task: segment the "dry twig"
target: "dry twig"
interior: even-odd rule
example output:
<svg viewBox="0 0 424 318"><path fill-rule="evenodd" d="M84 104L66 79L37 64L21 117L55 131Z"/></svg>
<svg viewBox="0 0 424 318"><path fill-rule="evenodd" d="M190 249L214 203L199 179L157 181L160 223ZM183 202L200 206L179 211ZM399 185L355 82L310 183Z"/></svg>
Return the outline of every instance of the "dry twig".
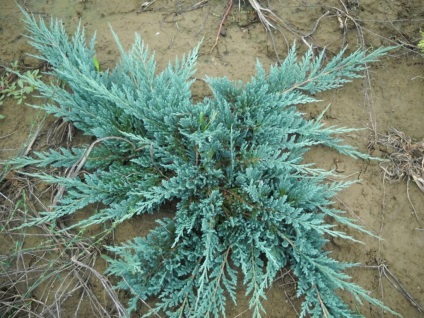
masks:
<svg viewBox="0 0 424 318"><path fill-rule="evenodd" d="M382 263L378 265L379 276L381 277L385 277L393 286L396 290L400 293L415 307L416 307L419 312L424 312L424 308L406 289L401 283L399 279L391 272L386 264Z"/></svg>
<svg viewBox="0 0 424 318"><path fill-rule="evenodd" d="M233 5L234 0L229 0L229 2L226 10L221 20L218 30L214 45L212 47L210 50L210 52L217 46L218 42L219 39L222 32L222 28L226 20L231 9Z"/></svg>

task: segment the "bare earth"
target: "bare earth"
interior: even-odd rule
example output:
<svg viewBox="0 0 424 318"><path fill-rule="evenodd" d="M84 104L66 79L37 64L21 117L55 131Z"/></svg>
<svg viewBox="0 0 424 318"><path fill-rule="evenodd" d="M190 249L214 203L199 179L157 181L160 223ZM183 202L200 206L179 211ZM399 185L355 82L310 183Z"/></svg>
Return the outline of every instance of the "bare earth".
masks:
<svg viewBox="0 0 424 318"><path fill-rule="evenodd" d="M300 36L315 32L305 39L308 44L316 46L318 50L325 47L329 58L347 44L351 51L362 45L370 49L390 45L403 45L381 61L373 64L364 79L358 79L341 89L317 96L323 101L302 109L307 116L317 116L327 105L332 104L324 120L330 125L346 126L366 129L344 137L346 141L375 156L382 156L383 152L378 145L373 145L373 133L385 134L390 128L395 128L415 140L424 141L424 57L414 49L420 37L419 30L424 28L424 6L422 0L343 1L270 1L270 7L282 20L275 23L280 32L274 32L274 41L281 60L287 52L286 39L290 44L295 38L300 53L308 49ZM254 73L254 65L258 59L266 68L277 61L271 39L247 2L235 2L226 22L217 46L212 50L220 21L227 5L227 1L209 0L157 0L149 6L142 1L84 0L41 0L18 2L28 10L46 17L59 17L71 34L81 19L89 37L97 30L97 56L102 68L113 67L120 56L111 34L110 27L117 33L122 43L127 47L133 42L135 31L155 51L159 70L166 67L167 62L185 53L203 39L199 56L197 78L222 76L245 81ZM388 183L378 163L351 159L318 147L308 155L307 160L327 169L334 169L347 179L361 180L339 195L334 204L345 210L369 230L379 236L381 240L346 230L365 244L357 244L334 240L328 246L338 259L364 264L350 272L354 281L406 318L423 317L424 290L424 194L414 182ZM0 111L7 118L0 121L0 159L5 159L18 153L27 142L30 132L41 118L38 111L16 103L14 99L7 99ZM21 34L25 32L20 13L14 1L0 0L0 64L4 66L16 60L29 67L36 67L39 63L25 54L33 51ZM269 291L266 304L267 317L297 317L296 309L299 304L286 277L281 277ZM121 225L115 233L115 241L121 242L146 233L153 223L153 218L144 216L130 223ZM229 304L227 317L250 317L244 291L240 290L237 306ZM367 304L363 306L350 299L351 305L366 317L391 317L393 316ZM201 81L196 81L194 88L195 99L210 93ZM64 317L74 317L74 305L71 297L68 304L64 306ZM76 317L92 317L83 305ZM104 269L103 261L99 260L96 268ZM30 97L28 102L39 102Z"/></svg>

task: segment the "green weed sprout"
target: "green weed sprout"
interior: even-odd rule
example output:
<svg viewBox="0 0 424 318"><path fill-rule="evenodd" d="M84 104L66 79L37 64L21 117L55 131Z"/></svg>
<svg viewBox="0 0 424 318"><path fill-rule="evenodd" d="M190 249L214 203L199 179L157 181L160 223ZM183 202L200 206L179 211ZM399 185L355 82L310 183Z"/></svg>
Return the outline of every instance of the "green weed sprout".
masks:
<svg viewBox="0 0 424 318"><path fill-rule="evenodd" d="M0 79L0 105L2 105L5 97L12 97L17 99L17 104L21 104L35 89L34 85L30 84L30 80L33 81L39 80L41 76L38 69L33 70L29 70L20 75L18 68L18 62L16 61L11 64L11 68L8 68L5 73ZM17 75L17 80L14 80L14 75ZM5 117L0 115L0 119Z"/></svg>
<svg viewBox="0 0 424 318"><path fill-rule="evenodd" d="M419 50L420 49L423 54L424 54L424 32L422 31L420 31L421 37L423 38L419 41L418 46Z"/></svg>

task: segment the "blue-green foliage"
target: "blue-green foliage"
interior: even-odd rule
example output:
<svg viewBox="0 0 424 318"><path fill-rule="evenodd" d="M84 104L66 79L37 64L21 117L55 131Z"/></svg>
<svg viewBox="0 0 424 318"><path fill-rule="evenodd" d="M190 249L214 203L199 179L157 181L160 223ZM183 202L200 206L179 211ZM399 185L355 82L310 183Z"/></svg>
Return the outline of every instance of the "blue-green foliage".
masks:
<svg viewBox="0 0 424 318"><path fill-rule="evenodd" d="M324 52L315 57L310 50L299 60L294 46L283 63L266 72L258 61L256 75L246 84L223 78L206 78L214 96L194 104L190 91L198 47L160 72L156 71L154 59L138 36L129 52L125 52L115 36L122 55L121 62L112 70L100 71L94 60L94 37L87 47L83 30L79 27L70 42L60 22L52 20L50 27L26 14L30 43L41 53L38 57L52 65L51 75L59 79L58 84L33 81L39 92L52 102L39 107L52 114L72 123L87 135L95 137L96 141L89 147L53 150L14 160L15 165L54 166L68 168L84 165L84 171L71 178L37 174L39 178L66 187L65 195L53 212L46 213L29 223L54 222L58 217L67 216L92 203L100 202L108 206L77 225L84 226L111 221L113 226L136 215L153 212L171 201L177 202L174 218L158 220L158 225L150 234L109 250L117 255L117 259L109 259L108 273L122 277L119 287L130 291L132 297L129 303L130 311L137 308L138 300L156 297L157 302L149 314L164 313L168 317L224 317L226 302L236 302L236 286L245 285L253 316L258 317L264 312L263 302L266 298L266 291L282 268L291 268L298 279L297 294L304 299L300 317L352 317L356 316L336 293L337 289L347 290L360 302L362 298L379 306L383 305L350 281L344 270L355 265L336 261L323 249L330 236L353 239L327 222L329 218L366 232L340 211L331 207L333 195L349 184L324 181L332 173L303 163L303 156L313 145L323 145L353 157L368 157L335 137L353 129L323 126L320 118L307 120L295 105L315 102L313 94L338 87L359 76L369 62L373 62L389 49L378 49L368 54L359 50L344 58L344 50L324 66Z"/></svg>

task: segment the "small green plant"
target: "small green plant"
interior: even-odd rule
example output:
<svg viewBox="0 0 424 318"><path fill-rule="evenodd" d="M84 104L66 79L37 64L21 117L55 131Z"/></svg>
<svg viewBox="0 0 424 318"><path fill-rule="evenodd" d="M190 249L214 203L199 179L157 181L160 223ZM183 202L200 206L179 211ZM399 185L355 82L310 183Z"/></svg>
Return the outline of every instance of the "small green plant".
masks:
<svg viewBox="0 0 424 318"><path fill-rule="evenodd" d="M5 74L0 80L0 105L2 104L2 100L6 97L12 97L16 99L18 104L21 104L27 97L30 94L35 90L35 85L30 84L30 80L39 80L41 76L38 69L32 70L28 70L22 74L20 74L18 69L19 67L17 60L16 62L11 63L11 67L7 70Z"/></svg>
<svg viewBox="0 0 424 318"><path fill-rule="evenodd" d="M136 238L120 246L108 246L115 257L108 257L109 264L108 273L123 278L118 287L130 291L129 310L136 310L139 299L156 298L157 302L147 315L158 314L170 317L225 317L227 301L237 302L236 287L241 284L245 286L253 316L260 318L267 291L282 268L290 268L297 278L297 296L304 300L299 312L301 317L359 317L337 294L338 289L349 291L360 304L361 298L394 313L354 283L344 271L356 264L337 261L324 248L330 236L356 241L351 236L334 228L329 220L371 234L331 205L335 193L350 185L344 182L331 182L332 173L304 163L304 155L313 145L322 145L354 158L370 158L336 137L355 129L323 126L322 119L324 113L316 119L306 119L296 105L316 102L315 94L341 86L360 75L368 63L375 61L391 48L381 48L369 53L358 50L345 57L343 50L325 65L325 53L315 56L311 49L299 61L294 45L284 61L266 72L258 61L255 76L246 84L224 78L206 78L214 96L195 103L190 91L199 47L158 73L154 59L138 36L130 52L125 52L114 33L123 58L114 69L100 72L93 61L95 38L87 45L83 30L79 27L70 42L61 22L52 19L49 26L24 12L31 44L41 53L37 57L52 65L52 75L67 85L48 84L28 76L22 76L51 102L40 107L49 113L74 123L75 127L96 139L91 145L35 153L34 157L17 158L11 161L18 167L35 166L39 169L47 166L62 167L69 171L68 178L38 172L29 175L60 185L67 190L52 212L44 212L26 226L53 223L93 203L100 202L106 206L93 215L70 227L85 227L95 224L110 224L114 227L138 214L153 213L170 202L177 203L174 217L158 220L158 225L146 237Z"/></svg>
<svg viewBox="0 0 424 318"><path fill-rule="evenodd" d="M421 39L418 44L418 47L421 51L423 55L424 53L424 32L422 31L420 31Z"/></svg>

